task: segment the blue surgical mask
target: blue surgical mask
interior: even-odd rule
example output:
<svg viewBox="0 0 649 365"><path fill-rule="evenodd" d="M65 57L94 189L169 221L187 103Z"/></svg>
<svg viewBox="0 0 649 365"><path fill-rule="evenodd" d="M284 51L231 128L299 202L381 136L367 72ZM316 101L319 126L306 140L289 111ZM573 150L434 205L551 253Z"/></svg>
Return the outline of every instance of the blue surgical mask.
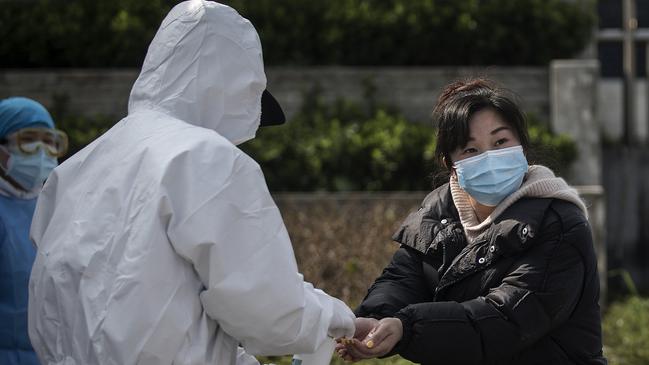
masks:
<svg viewBox="0 0 649 365"><path fill-rule="evenodd" d="M454 165L460 187L481 204L488 206L496 206L508 196L517 190L521 186L524 176L528 169L528 164L521 145L501 149L488 151L473 157L458 161Z"/></svg>
<svg viewBox="0 0 649 365"><path fill-rule="evenodd" d="M25 191L31 191L36 188L40 188L52 171L58 164L56 159L46 154L45 149L41 147L33 154L27 154L17 151L10 151L10 155L8 165L5 173L18 183Z"/></svg>

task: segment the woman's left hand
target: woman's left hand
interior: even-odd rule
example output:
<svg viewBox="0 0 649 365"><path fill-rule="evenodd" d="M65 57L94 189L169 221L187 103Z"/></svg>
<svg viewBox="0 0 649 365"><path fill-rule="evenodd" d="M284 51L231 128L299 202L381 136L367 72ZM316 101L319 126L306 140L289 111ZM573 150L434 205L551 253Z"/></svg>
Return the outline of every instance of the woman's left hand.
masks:
<svg viewBox="0 0 649 365"><path fill-rule="evenodd" d="M347 344L344 352L346 356L342 356L345 360L354 362L355 361L383 356L392 350L397 343L401 340L403 333L403 329L401 321L396 318L384 318L379 321L374 328L370 331L366 337L360 340L356 339L351 343Z"/></svg>

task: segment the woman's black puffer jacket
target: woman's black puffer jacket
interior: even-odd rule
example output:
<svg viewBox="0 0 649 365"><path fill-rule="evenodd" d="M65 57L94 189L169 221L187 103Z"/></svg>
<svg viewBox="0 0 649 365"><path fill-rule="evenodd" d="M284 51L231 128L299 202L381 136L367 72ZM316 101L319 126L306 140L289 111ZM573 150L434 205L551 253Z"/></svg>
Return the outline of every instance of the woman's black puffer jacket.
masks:
<svg viewBox="0 0 649 365"><path fill-rule="evenodd" d="M365 299L356 311L357 316L380 318L397 317L402 321L404 333L401 340L392 351L418 364L607 364L602 351L597 264L589 225L582 211L575 204L555 199L525 198L516 202L495 219L494 223L471 244L467 242L447 183L429 194L418 211L410 214L393 238L402 245L381 275L370 288Z"/></svg>

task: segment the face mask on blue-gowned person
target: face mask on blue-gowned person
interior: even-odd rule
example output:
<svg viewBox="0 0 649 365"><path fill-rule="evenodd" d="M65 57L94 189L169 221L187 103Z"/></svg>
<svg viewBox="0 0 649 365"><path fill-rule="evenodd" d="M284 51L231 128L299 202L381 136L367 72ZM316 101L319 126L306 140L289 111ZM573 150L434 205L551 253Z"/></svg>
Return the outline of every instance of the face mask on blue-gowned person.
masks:
<svg viewBox="0 0 649 365"><path fill-rule="evenodd" d="M481 204L488 206L497 206L500 202L519 188L528 169L528 164L521 145L502 149L486 151L480 155L457 161L454 165L460 187Z"/></svg>
<svg viewBox="0 0 649 365"><path fill-rule="evenodd" d="M6 168L4 166L5 173L14 180L26 191L31 191L40 187L52 171L58 164L56 159L46 154L45 149L41 146L31 146L35 148L36 152L32 154L26 154L19 151L15 151L9 150L9 159ZM40 142L33 142L36 144L42 143Z"/></svg>

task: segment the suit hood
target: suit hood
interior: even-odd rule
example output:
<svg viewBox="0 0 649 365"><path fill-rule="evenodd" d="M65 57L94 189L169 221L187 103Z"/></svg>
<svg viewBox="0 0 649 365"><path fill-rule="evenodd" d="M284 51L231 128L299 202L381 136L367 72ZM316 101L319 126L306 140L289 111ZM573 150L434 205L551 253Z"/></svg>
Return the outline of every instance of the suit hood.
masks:
<svg viewBox="0 0 649 365"><path fill-rule="evenodd" d="M254 138L260 122L261 108L261 97L266 85L261 45L257 32L251 23L230 7L210 1L192 0L176 5L163 21L149 47L141 72L132 89L129 101L129 115L145 108L157 110L194 125L214 130L235 144Z"/></svg>

